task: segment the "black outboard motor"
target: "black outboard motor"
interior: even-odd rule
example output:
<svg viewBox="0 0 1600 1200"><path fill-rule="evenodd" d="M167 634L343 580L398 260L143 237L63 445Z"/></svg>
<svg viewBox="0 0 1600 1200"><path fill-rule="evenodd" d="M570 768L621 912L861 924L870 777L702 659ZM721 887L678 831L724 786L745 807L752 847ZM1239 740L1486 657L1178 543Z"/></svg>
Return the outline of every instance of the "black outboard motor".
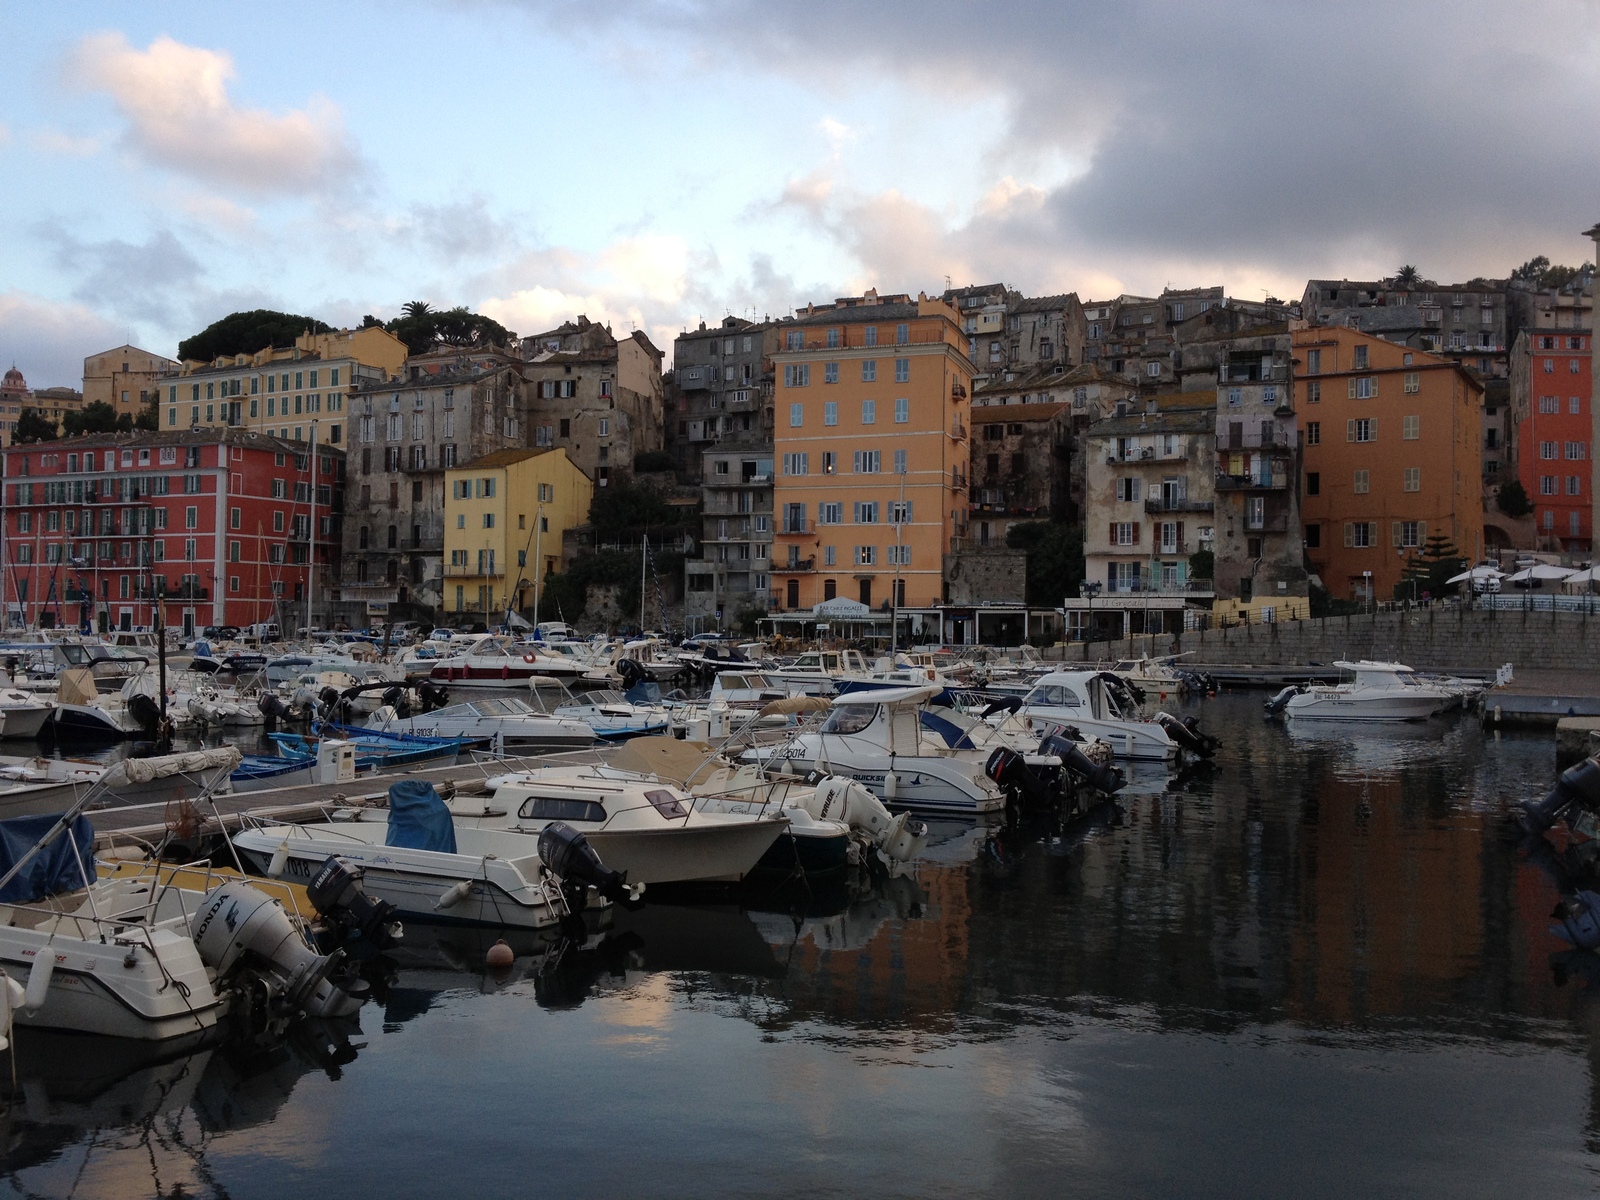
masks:
<svg viewBox="0 0 1600 1200"><path fill-rule="evenodd" d="M128 710L145 734L153 738L157 737L161 718L160 707L156 700L142 693L136 693L128 698L127 705Z"/></svg>
<svg viewBox="0 0 1600 1200"><path fill-rule="evenodd" d="M637 661L625 658L618 661L615 668L623 685L623 691L630 690L639 683L649 678L648 674Z"/></svg>
<svg viewBox="0 0 1600 1200"><path fill-rule="evenodd" d="M999 747L993 751L986 762L985 772L996 784L1005 789L1012 798L1034 804L1048 804L1052 797L1052 789L1026 762L1023 754L1006 747Z"/></svg>
<svg viewBox="0 0 1600 1200"><path fill-rule="evenodd" d="M1125 776L1119 768L1111 764L1101 765L1088 758L1073 739L1052 732L1041 741L1040 754L1059 756L1065 768L1076 775L1092 788L1109 795L1126 786Z"/></svg>
<svg viewBox="0 0 1600 1200"><path fill-rule="evenodd" d="M587 887L593 886L606 898L619 902L628 902L636 898L627 884L626 874L606 867L585 836L565 823L557 821L546 825L538 836L537 851L543 867L559 879L570 904L575 908L582 908Z"/></svg>
<svg viewBox="0 0 1600 1200"><path fill-rule="evenodd" d="M290 709L281 696L274 692L263 692L258 699L258 709L268 721L288 720L291 716Z"/></svg>
<svg viewBox="0 0 1600 1200"><path fill-rule="evenodd" d="M445 707L449 702L448 688L444 685L432 682L422 682L414 689L422 706L421 711L426 712Z"/></svg>
<svg viewBox="0 0 1600 1200"><path fill-rule="evenodd" d="M393 708L397 717L401 719L409 718L413 713L408 690L397 685L383 691L381 698L383 704Z"/></svg>
<svg viewBox="0 0 1600 1200"><path fill-rule="evenodd" d="M1567 769L1547 795L1541 801L1524 801L1519 819L1522 826L1528 833L1541 834L1548 830L1572 805L1577 804L1593 812L1600 812L1600 756L1589 758Z"/></svg>
<svg viewBox="0 0 1600 1200"><path fill-rule="evenodd" d="M398 944L402 936L402 926L394 917L396 906L389 902L375 899L366 893L363 886L364 868L350 860L337 856L329 856L306 887L307 896L315 909L340 935L341 942L357 934L378 951L388 950Z"/></svg>
<svg viewBox="0 0 1600 1200"><path fill-rule="evenodd" d="M1193 717L1181 719L1168 712L1158 712L1155 718L1169 737L1180 746L1205 759L1211 758L1220 747L1220 740L1201 731L1197 719Z"/></svg>
<svg viewBox="0 0 1600 1200"><path fill-rule="evenodd" d="M1264 707L1267 714L1276 715L1283 712L1291 698L1304 692L1304 688L1297 684L1290 684L1265 703Z"/></svg>

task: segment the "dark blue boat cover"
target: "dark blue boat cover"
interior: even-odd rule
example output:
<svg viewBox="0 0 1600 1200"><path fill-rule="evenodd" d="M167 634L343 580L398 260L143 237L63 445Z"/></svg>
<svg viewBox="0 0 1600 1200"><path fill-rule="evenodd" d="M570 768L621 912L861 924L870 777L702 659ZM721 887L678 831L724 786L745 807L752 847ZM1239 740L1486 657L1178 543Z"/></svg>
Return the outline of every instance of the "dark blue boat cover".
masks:
<svg viewBox="0 0 1600 1200"><path fill-rule="evenodd" d="M78 889L97 878L93 855L94 830L88 817L80 814L61 836L34 856L0 892L0 904L31 903L59 893ZM0 877L4 876L59 820L61 814L18 817L0 821Z"/></svg>
<svg viewBox="0 0 1600 1200"><path fill-rule="evenodd" d="M626 691L623 698L628 703L638 705L652 705L661 703L662 695L659 684L652 681L642 681Z"/></svg>
<svg viewBox="0 0 1600 1200"><path fill-rule="evenodd" d="M391 785L388 792L389 814L386 844L395 847L455 853L457 849L452 815L432 784L422 780L402 780Z"/></svg>

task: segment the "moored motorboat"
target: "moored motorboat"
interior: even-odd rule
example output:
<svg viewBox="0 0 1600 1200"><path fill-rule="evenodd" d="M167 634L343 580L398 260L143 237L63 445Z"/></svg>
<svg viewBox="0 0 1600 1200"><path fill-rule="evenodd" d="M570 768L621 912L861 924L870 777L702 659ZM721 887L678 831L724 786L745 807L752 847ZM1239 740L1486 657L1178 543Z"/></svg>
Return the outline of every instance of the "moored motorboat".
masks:
<svg viewBox="0 0 1600 1200"><path fill-rule="evenodd" d="M1458 702L1458 697L1444 688L1420 681L1411 667L1399 663L1360 660L1335 662L1344 675L1338 684L1304 686L1288 696L1280 692L1281 710L1285 718L1335 721L1421 721Z"/></svg>
<svg viewBox="0 0 1600 1200"><path fill-rule="evenodd" d="M1102 671L1058 671L1044 675L1023 698L1019 711L1041 735L1056 727L1071 727L1081 736L1108 742L1116 758L1168 762L1178 757L1181 747L1164 722L1142 717L1136 697L1124 680Z"/></svg>
<svg viewBox="0 0 1600 1200"><path fill-rule="evenodd" d="M366 722L365 729L439 737L456 737L490 741L504 748L534 753L581 749L592 746L597 740L595 732L582 722L540 714L519 697L495 696L479 698L409 717L400 717L393 706L380 706Z"/></svg>

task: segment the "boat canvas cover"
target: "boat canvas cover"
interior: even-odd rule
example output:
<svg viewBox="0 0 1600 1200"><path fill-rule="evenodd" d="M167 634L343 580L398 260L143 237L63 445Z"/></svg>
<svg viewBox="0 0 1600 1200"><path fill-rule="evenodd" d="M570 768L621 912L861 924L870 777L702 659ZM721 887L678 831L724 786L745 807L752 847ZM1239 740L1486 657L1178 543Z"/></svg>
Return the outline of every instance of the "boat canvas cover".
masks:
<svg viewBox="0 0 1600 1200"><path fill-rule="evenodd" d="M422 780L403 780L392 784L388 791L389 813L386 844L391 847L434 851L455 854L457 849L453 820L450 811L432 784Z"/></svg>
<svg viewBox="0 0 1600 1200"><path fill-rule="evenodd" d="M54 895L79 889L96 879L96 869L93 857L94 829L88 817L80 814L67 829L67 836L60 836L39 850L0 892L0 903L9 904L33 903ZM0 878L8 873L61 819L61 813L11 818L0 822Z"/></svg>
<svg viewBox="0 0 1600 1200"><path fill-rule="evenodd" d="M636 684L625 692L623 698L627 703L635 705L655 705L661 703L662 693L659 684L649 681L645 681Z"/></svg>

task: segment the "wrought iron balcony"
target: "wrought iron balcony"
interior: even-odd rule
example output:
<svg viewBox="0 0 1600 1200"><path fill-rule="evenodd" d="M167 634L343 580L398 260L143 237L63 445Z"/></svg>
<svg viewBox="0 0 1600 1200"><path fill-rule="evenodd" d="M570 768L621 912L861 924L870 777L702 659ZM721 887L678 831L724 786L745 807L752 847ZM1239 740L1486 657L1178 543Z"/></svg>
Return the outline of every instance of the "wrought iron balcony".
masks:
<svg viewBox="0 0 1600 1200"><path fill-rule="evenodd" d="M1165 499L1158 497L1151 497L1144 500L1145 511L1152 514L1197 512L1212 512L1214 508L1214 501L1185 498Z"/></svg>

